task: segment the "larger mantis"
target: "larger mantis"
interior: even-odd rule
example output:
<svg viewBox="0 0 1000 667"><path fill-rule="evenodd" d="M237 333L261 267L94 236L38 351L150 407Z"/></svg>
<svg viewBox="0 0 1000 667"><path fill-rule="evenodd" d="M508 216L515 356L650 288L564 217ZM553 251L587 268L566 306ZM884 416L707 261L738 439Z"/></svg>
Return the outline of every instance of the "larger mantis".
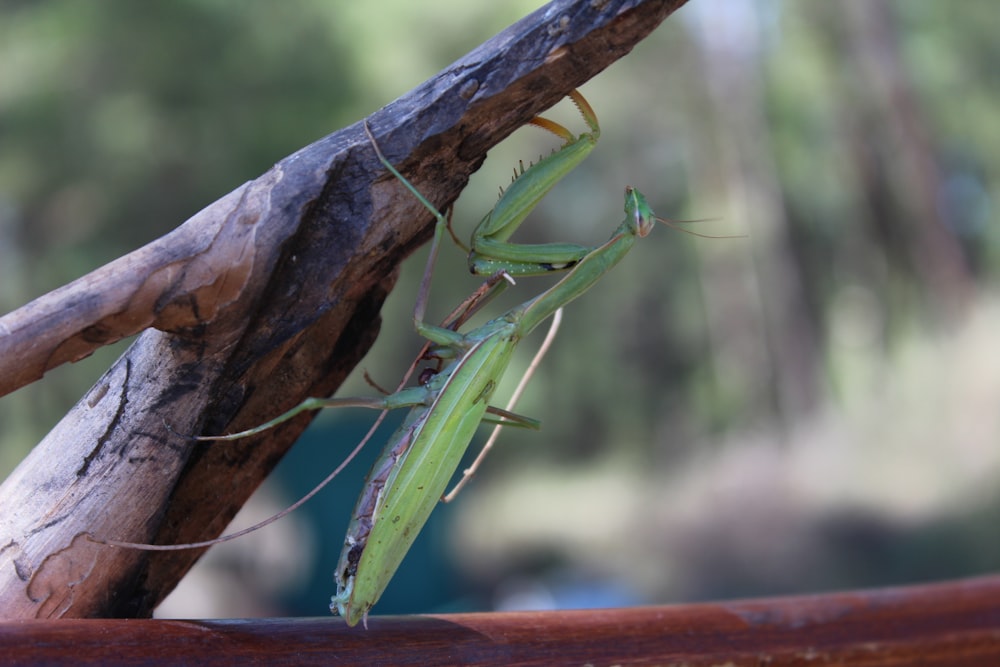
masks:
<svg viewBox="0 0 1000 667"><path fill-rule="evenodd" d="M369 131L370 142L380 162L436 216L437 224L414 312L414 329L429 342L431 356L441 361L441 367L417 386L398 390L387 396L357 399L311 399L261 426L235 434L205 438L231 440L259 433L304 411L327 407L410 408L410 412L390 439L372 468L356 505L335 574L337 589L329 608L352 626L367 618L453 476L480 423L485 422L536 427L538 422L488 406L520 340L597 282L630 251L636 239L648 235L657 220L642 194L633 188L625 188L625 218L605 244L595 247L566 244L517 245L507 240L550 189L588 155L600 134L596 115L578 92L571 95L591 131L575 136L561 125L539 118L531 121L567 140L560 149L520 172L473 234L470 263L473 273L492 275L488 285L440 327L423 321L436 255L448 221L384 156ZM459 329L469 313L477 309L505 285L500 276L544 274L554 271L568 272L555 285L483 325L463 333Z"/></svg>
<svg viewBox="0 0 1000 667"><path fill-rule="evenodd" d="M488 403L520 340L564 306L584 293L628 253L636 239L648 235L657 220L643 196L631 186L625 189L625 218L606 243L595 248L557 244L522 246L505 242L546 193L590 152L599 134L596 116L578 92L573 96L593 132L575 136L552 122L537 123L568 139L563 148L521 172L474 233L470 266L473 271L527 275L567 269L567 275L541 294L467 333L428 324L422 318L435 255L448 222L382 154L372 136L372 144L382 164L436 216L437 223L428 265L414 317L415 330L434 345L438 357L453 360L423 386L424 400L416 403L373 467L355 509L335 576L339 588L330 607L351 625L367 617L446 488L481 421L486 417Z"/></svg>

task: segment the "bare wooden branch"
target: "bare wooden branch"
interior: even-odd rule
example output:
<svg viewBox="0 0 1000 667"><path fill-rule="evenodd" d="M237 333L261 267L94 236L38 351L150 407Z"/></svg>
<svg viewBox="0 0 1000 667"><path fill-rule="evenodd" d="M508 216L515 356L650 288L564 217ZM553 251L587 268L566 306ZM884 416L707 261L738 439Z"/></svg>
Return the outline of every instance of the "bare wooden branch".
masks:
<svg viewBox="0 0 1000 667"><path fill-rule="evenodd" d="M336 618L199 621L139 621L73 620L0 623L0 651L10 663L155 664L166 663L327 665L331 664L508 665L767 665L771 667L806 665L898 666L915 664L946 667L1000 664L1000 576L944 584L765 600L591 611L534 612L369 618L369 628L350 628Z"/></svg>
<svg viewBox="0 0 1000 667"><path fill-rule="evenodd" d="M261 176L212 204L170 234L0 319L0 395L32 382L57 365L82 358L100 346L143 331L137 341L0 487L0 612L6 617L146 616L201 555L197 552L143 553L100 546L86 536L168 544L201 540L218 535L311 419L306 415L249 442L195 447L173 433L221 433L254 426L308 396L330 394L375 338L379 306L393 283L398 262L429 237L431 218L377 163L358 123L298 151ZM407 176L441 209L453 202L491 146L633 48L684 0L556 0L513 26L368 119L381 145Z"/></svg>

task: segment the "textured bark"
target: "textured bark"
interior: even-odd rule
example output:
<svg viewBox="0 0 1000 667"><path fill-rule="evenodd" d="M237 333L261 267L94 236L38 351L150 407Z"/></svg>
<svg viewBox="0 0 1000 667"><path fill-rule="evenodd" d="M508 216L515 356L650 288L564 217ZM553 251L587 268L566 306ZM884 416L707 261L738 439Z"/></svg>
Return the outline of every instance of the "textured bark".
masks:
<svg viewBox="0 0 1000 667"><path fill-rule="evenodd" d="M378 163L359 122L294 153L263 175L213 203L166 236L0 319L0 395L31 382L60 364L85 357L99 347L140 332L138 340L36 448L0 488L0 614L8 618L147 616L201 554L196 551L149 553L100 546L86 536L167 544L204 540L219 534L312 418L307 414L252 440L230 445L195 446L171 432L215 434L253 427L310 395L330 394L371 344L377 333L379 307L394 281L397 264L430 236L432 217ZM680 0L556 1L515 24L420 86L367 119L386 155L441 209L456 198L491 146L626 53L684 1Z"/></svg>

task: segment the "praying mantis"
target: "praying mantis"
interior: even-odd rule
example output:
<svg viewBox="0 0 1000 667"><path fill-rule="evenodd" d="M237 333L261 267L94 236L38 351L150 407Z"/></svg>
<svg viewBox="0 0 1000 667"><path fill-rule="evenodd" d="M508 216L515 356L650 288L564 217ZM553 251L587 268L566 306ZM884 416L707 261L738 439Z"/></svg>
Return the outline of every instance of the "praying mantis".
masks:
<svg viewBox="0 0 1000 667"><path fill-rule="evenodd" d="M505 242L546 193L590 152L598 136L596 115L578 92L573 97L593 132L575 136L550 121L536 124L558 128L557 134L569 140L561 149L521 172L474 233L469 265L474 273L534 275L560 270L569 271L559 282L530 300L467 333L423 322L425 299L438 246L448 222L384 156L371 135L372 145L382 164L438 218L414 319L415 330L432 344L433 356L453 360L419 389L424 390L424 401L415 403L373 467L355 509L335 575L338 587L330 608L352 625L367 617L443 493L481 421L487 417L488 402L505 371L518 342L564 306L584 293L627 254L637 238L647 237L657 220L642 194L628 186L625 191L625 218L606 243L596 248L558 244L527 246ZM532 424L508 412L502 419L524 426Z"/></svg>
<svg viewBox="0 0 1000 667"><path fill-rule="evenodd" d="M539 422L489 405L520 340L595 284L630 251L636 239L647 236L658 221L642 194L630 186L625 188L625 218L605 244L595 247L564 244L518 245L507 240L552 187L582 161L594 147L600 132L596 115L578 91L571 95L591 131L575 135L563 126L539 117L531 122L567 140L561 148L521 171L473 233L469 263L473 273L490 276L486 284L440 326L427 323L424 317L437 250L449 222L384 156L366 124L365 128L378 159L438 220L414 310L414 328L429 343L425 358L438 359L439 367L415 385L378 398L311 398L269 422L249 430L228 435L197 438L203 440L233 440L256 434L306 411L326 407L366 407L385 411L404 407L411 409L374 464L353 512L335 575L337 590L329 608L352 626L366 619L440 498L481 422L536 428ZM504 287L511 276L538 275L563 270L566 274L553 286L477 328L462 333L463 322Z"/></svg>

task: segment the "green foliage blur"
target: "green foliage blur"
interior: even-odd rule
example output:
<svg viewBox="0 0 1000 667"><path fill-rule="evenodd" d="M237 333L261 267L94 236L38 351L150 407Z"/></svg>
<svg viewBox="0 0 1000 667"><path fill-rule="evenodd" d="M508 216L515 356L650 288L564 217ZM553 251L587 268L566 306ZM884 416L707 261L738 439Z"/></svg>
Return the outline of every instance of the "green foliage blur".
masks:
<svg viewBox="0 0 1000 667"><path fill-rule="evenodd" d="M995 290L1000 234L993 220L1000 169L999 15L990 0L965 0L959 13L939 0L786 3L775 0L692 0L637 48L583 88L603 123L602 141L588 161L554 190L517 238L600 243L619 222L625 184L640 188L660 214L697 233L736 238L704 239L662 226L602 283L567 309L563 332L519 411L544 419L542 434L511 433L430 539L453 565L441 578L466 580L470 608L523 604L594 605L790 592L960 576L999 568L1000 543L980 527L998 519L1000 365L990 336L1000 321ZM322 1L24 2L0 1L0 312L9 311L163 234L208 204L299 148L376 110L538 6L541 2L465 3L452 1L339 3ZM0 469L9 470L124 348L118 345L0 401ZM408 324L423 258L414 258L384 310L383 334L363 365L383 384L393 383L419 345ZM527 127L494 151L457 205L455 220L465 234L488 208L515 164L553 149L555 140ZM288 502L318 480L308 475L347 450L315 435L357 428L350 415L322 415L311 438L318 449L296 448L276 495ZM432 295L432 317L446 312L476 286L457 252L445 252ZM293 608L287 600L218 613L324 613L322 600ZM546 283L525 278L510 297L522 301ZM581 122L564 103L551 116L575 129ZM336 549L311 563L328 582ZM335 528L322 528L336 544L348 510L341 502ZM342 394L371 392L358 378Z"/></svg>

